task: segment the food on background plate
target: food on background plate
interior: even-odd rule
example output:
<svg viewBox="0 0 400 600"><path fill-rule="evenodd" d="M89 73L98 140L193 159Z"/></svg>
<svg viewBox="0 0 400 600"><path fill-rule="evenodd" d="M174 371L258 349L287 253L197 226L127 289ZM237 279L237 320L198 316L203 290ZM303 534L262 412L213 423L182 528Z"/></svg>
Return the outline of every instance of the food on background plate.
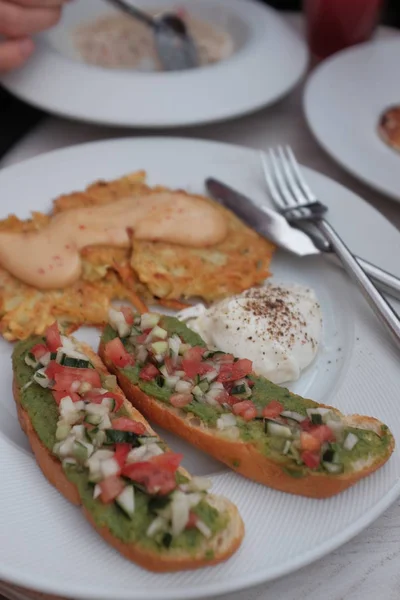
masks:
<svg viewBox="0 0 400 600"><path fill-rule="evenodd" d="M182 456L170 451L137 410L127 401L113 376L109 374L98 356L87 346L60 334L55 322L47 331L45 337L34 337L17 344L13 352L14 394L21 426L27 435L38 464L47 478L69 501L81 506L85 516L101 536L127 558L148 569L155 571L171 571L212 565L228 558L238 549L244 533L243 523L235 506L227 500L208 492L209 482L203 478L192 477L179 466Z"/></svg>
<svg viewBox="0 0 400 600"><path fill-rule="evenodd" d="M321 335L322 319L320 307L314 292L309 288L297 285L278 285L271 283L264 286L250 289L236 296L225 299L207 308L202 303L186 309L176 315L178 319L184 321L188 327L200 335L207 345L233 354L239 358L247 358L252 361L254 373L265 377L274 383L282 383L297 380L302 372L314 359L317 353Z"/></svg>
<svg viewBox="0 0 400 600"><path fill-rule="evenodd" d="M153 32L148 26L124 14L125 15L106 15L99 18L94 21L82 24L73 32L73 36L77 52L86 63L102 67L116 69L134 69L142 71L158 71L162 70L154 42ZM199 61L199 67L215 63L225 59L232 55L234 51L233 40L229 33L218 26L192 16L185 11L180 10L179 15L185 23L192 37L197 49ZM160 14L160 11L147 11L151 14Z"/></svg>
<svg viewBox="0 0 400 600"><path fill-rule="evenodd" d="M378 127L378 131L381 138L388 146L397 151L400 152L400 105L392 106L385 110L380 117Z"/></svg>
<svg viewBox="0 0 400 600"><path fill-rule="evenodd" d="M274 246L241 223L234 215L209 199L157 186L152 189L145 184L145 172L137 172L110 182L100 181L89 186L85 191L67 194L55 199L53 214L32 213L32 219L24 221L12 215L0 222L0 238L11 233L31 235L42 232L62 212L86 209L107 211L127 198L139 202L169 197L173 200L178 199L204 211L216 226L212 246L193 247L167 241L139 239L133 234L128 243L124 236L123 245L90 245L82 248L79 256L75 253L73 267L82 266L80 278L66 288L40 289L39 277L43 284L46 274L38 274L35 286L24 283L2 267L0 271L0 331L7 340L23 339L33 334L41 334L57 318L69 331L82 325L100 325L106 322L111 300L128 300L140 311L145 311L148 304L166 303L175 308L182 308L182 300L195 296L211 301L241 291L264 280L268 275ZM206 243L210 230L195 228L196 242ZM56 269L59 254L55 254L47 276ZM180 227L178 233L189 235L188 228ZM164 214L164 224L169 223L168 214ZM7 246L4 242L3 251L7 253ZM215 243L219 236L223 241ZM15 260L15 253L10 257ZM74 276L78 273L72 269Z"/></svg>
<svg viewBox="0 0 400 600"><path fill-rule="evenodd" d="M153 313L133 316L112 310L109 324L103 332L99 352L109 370L116 374L119 384L132 404L150 420L175 433L243 475L278 490L315 498L330 497L344 490L381 467L389 459L394 447L394 439L387 426L376 419L358 415L344 416L336 409L298 396L262 377L254 375L252 362L247 359L237 359L231 354L208 348L202 338L177 319Z"/></svg>

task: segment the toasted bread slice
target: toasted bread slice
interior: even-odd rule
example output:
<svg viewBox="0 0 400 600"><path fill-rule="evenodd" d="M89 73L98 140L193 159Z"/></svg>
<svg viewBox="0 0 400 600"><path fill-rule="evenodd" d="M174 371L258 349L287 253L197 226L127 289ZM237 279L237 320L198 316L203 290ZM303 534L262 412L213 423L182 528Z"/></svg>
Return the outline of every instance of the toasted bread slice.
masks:
<svg viewBox="0 0 400 600"><path fill-rule="evenodd" d="M266 442L260 424L257 438L252 439L251 427L239 416L237 420L246 436L231 436L229 431L221 430L214 424L210 426L194 412L193 402L183 409L175 407L168 401L155 398L142 389L148 382L141 381L139 376L133 381L128 372L115 366L103 336L99 350L100 355L111 372L115 374L121 387L130 401L148 420L169 430L227 465L245 477L281 491L314 498L326 498L338 494L383 466L390 457L394 447L394 438L386 426L376 419L360 415L344 416L337 409L296 396L261 377L251 376L253 383L264 382L268 393L265 400L274 402L279 393L284 398L282 402L289 406L286 411L297 410L289 407L295 400L306 415L306 410L328 409L333 418L340 420L342 430L352 432L348 442L351 446L351 436L358 434L363 441L359 443L356 450L343 451L343 441L340 449L347 465L340 470L335 464L329 465L320 457L318 465L306 464L299 455L297 458L284 452L270 451L271 446L263 446ZM161 327L170 328L174 319L163 317L160 322ZM316 451L323 457L325 447L330 445L324 441ZM179 334L186 344L184 325L180 323ZM308 438L305 434L306 441L313 443L315 440ZM201 345L202 339L197 337L197 343ZM323 434L330 431L321 429ZM312 461L313 455L306 458ZM283 423L288 421L279 417ZM298 429L298 438L302 435ZM335 450L329 449L332 455ZM238 427L234 427L237 435Z"/></svg>
<svg viewBox="0 0 400 600"><path fill-rule="evenodd" d="M244 533L244 525L236 507L228 500L220 496L207 494L207 502L226 516L226 526L208 539L204 538L201 543L196 546L195 550L187 550L183 548L161 548L156 551L137 541L136 543L127 543L119 538L108 528L104 526L99 526L88 509L83 505L82 500L78 487L68 479L58 458L52 454L39 437L33 425L27 410L22 406L21 399L23 392L20 379L16 376L16 363L21 360L22 354L18 349L20 344L13 353L14 373L13 391L18 412L18 416L21 426L28 438L38 464L49 482L71 502L82 507L83 514L101 536L124 556L128 559L147 569L157 572L164 572L198 568L216 564L229 558L240 546ZM77 348L89 358L92 364L99 373L106 376L108 372L99 357L86 344L78 344ZM147 430L146 435L158 437L141 414L124 398L123 408L132 420L143 423ZM184 469L180 468L179 472L190 479L191 477ZM123 394L119 387L113 392Z"/></svg>

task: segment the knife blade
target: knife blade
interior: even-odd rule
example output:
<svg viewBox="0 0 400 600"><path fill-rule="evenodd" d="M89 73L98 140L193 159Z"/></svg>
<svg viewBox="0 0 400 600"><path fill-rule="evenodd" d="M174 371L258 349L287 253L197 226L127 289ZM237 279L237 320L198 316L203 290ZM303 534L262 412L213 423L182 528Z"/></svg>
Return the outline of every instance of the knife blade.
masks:
<svg viewBox="0 0 400 600"><path fill-rule="evenodd" d="M267 238L280 247L300 256L314 255L320 253L308 236L301 231L290 226L286 219L274 210L267 207L261 207L255 204L252 200L225 184L213 178L208 178L205 182L207 189L210 194L217 202L230 210L253 229L263 236Z"/></svg>
<svg viewBox="0 0 400 600"><path fill-rule="evenodd" d="M323 240L314 235L310 240L309 234L291 226L281 214L266 206L259 206L246 196L214 178L207 178L205 182L206 187L211 196L219 203L230 210L248 225L256 231L269 239L278 246L290 252L299 256L317 255L322 253L326 256L331 257L333 261L337 263L333 254L329 252L329 245ZM380 290L400 301L400 279L388 272L359 257L356 257L358 262Z"/></svg>

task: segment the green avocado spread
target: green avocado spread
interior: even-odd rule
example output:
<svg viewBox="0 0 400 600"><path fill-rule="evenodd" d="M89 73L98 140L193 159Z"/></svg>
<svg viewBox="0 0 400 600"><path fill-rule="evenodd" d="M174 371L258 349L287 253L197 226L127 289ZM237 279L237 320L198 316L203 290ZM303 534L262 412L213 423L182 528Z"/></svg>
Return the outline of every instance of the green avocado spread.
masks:
<svg viewBox="0 0 400 600"><path fill-rule="evenodd" d="M335 454L335 460L343 466L342 472L351 472L355 463L360 459L371 460L378 460L387 453L388 446L392 443L392 435L386 426L382 425L380 435L370 430L348 427L344 427L343 438L351 432L359 438L352 450L346 450L342 444L331 443L330 448ZM256 419L248 422L237 416L237 425L240 431L240 439L245 442L255 444L259 451L281 463L286 472L294 477L301 477L310 472L309 468L301 462L284 454L285 439L281 437L275 437L266 434L264 418ZM279 401L284 407L284 411L293 411L307 417L307 409L318 408L319 404L315 402L292 393L288 389L279 386L260 376L248 376L254 383L251 398L258 410L265 407L273 400ZM168 403L173 391L164 386L160 387L155 381L144 381L139 378L140 367L137 365L120 370L145 393L163 403ZM182 341L193 346L206 346L202 338L177 319L173 317L162 316L159 326L167 330L169 335L176 334L180 337ZM191 403L179 410L197 417L211 428L215 428L222 411L208 404L198 402L194 399ZM118 336L116 332L109 324L104 330L102 340L106 343ZM127 350L133 352L135 347L127 339L121 339ZM323 472L324 468L321 463L317 470ZM240 465L232 463L233 467Z"/></svg>
<svg viewBox="0 0 400 600"><path fill-rule="evenodd" d="M78 465L67 465L63 467L67 478L77 486L83 504L90 513L97 525L107 527L114 536L126 543L137 543L161 553L168 552L172 549L183 549L188 552L195 553L205 537L195 528L189 529L172 539L161 532L151 537L146 536L147 529L157 515L154 510L158 500L136 488L135 495L135 511L132 518L128 518L116 503L104 504L98 499L93 498L94 485L89 482L87 469ZM36 337L18 343L15 347L12 358L14 375L20 392L21 404L26 411L39 438L51 453L56 441L55 434L59 412L50 390L46 389L35 383L26 388L22 389L31 380L34 370L25 363L25 357L34 345L43 342L43 338ZM228 516L217 511L203 500L192 510L209 528L213 534L226 528ZM187 480L178 472L176 477L179 484ZM124 409L115 414L119 416L124 415ZM212 558L210 551L205 558ZM133 378L138 376L132 373Z"/></svg>

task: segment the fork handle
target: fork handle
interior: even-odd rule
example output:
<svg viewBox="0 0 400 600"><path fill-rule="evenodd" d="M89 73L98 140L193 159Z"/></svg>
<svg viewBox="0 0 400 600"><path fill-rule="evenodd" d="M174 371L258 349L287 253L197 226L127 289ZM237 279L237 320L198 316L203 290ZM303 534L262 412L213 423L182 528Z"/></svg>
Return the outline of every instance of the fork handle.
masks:
<svg viewBox="0 0 400 600"><path fill-rule="evenodd" d="M392 308L375 286L346 245L331 225L323 219L319 219L314 222L316 226L331 244L333 250L342 263L345 270L351 278L358 286L378 318L387 330L399 348L400 346L400 322L399 318Z"/></svg>

